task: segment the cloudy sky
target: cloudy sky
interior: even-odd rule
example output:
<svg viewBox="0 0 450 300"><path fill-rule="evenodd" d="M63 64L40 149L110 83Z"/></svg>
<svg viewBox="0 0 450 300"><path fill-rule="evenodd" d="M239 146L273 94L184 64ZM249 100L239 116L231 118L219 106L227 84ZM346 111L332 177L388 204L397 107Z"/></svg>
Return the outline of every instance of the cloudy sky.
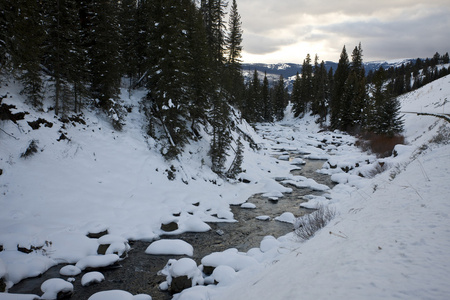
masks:
<svg viewBox="0 0 450 300"><path fill-rule="evenodd" d="M284 62L301 63L309 52L312 58L317 53L320 60L338 61L344 44L350 56L352 49L361 42L365 61L388 60L404 58L430 57L436 52L443 54L450 51L450 0L442 0L307 0L237 0L238 10L241 16L244 48L242 58L244 62L256 62L271 63Z"/></svg>

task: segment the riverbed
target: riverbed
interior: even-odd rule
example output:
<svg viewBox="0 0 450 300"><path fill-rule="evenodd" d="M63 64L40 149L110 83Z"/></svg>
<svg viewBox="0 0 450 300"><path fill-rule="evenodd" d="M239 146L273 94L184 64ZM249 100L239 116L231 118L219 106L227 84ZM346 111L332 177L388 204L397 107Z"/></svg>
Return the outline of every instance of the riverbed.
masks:
<svg viewBox="0 0 450 300"><path fill-rule="evenodd" d="M217 223L210 223L211 230L203 233L186 233L175 236L164 236L160 237L171 239L175 238L184 240L194 247L194 254L191 258L199 264L203 257L213 252L219 252L233 247L240 251L245 252L254 247L258 247L263 237L269 235L277 237L287 234L293 230L293 224L277 221L273 219L285 212L292 212L297 218L312 211L299 207L303 201L302 196L312 194L319 195L323 193L306 188L300 189L293 186L289 186L293 190L276 201L272 200L259 194L250 197L247 202L255 204L256 208L251 209L232 206L232 211L237 222ZM136 241L129 241L131 248L126 258L117 265L99 270L105 277L105 281L85 287L81 285L81 277L85 272L77 276L73 282L74 292L71 299L76 300L86 300L94 293L107 290L125 290L133 294L150 294L154 300L172 299L168 292L160 291L159 285L166 278L157 274L166 264L169 259L182 257L170 255L149 255L144 253L150 242ZM46 280L52 278L68 278L58 274L64 263L51 268L41 276L27 279L13 286L8 292L13 293L23 293L41 295L40 285ZM327 175L317 173L316 170L321 169L324 161L316 160L306 160L306 164L291 172L295 175L301 175L313 179L318 183L332 187L333 183ZM270 216L268 220L258 220L257 216Z"/></svg>

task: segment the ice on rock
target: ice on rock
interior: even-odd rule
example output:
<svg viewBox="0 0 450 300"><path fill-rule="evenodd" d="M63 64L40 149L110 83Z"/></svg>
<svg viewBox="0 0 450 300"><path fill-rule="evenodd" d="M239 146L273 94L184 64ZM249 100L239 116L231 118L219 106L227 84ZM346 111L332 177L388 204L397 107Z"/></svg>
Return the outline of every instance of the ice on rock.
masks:
<svg viewBox="0 0 450 300"><path fill-rule="evenodd" d="M41 299L50 300L57 299L58 293L64 293L71 294L73 291L73 286L71 283L59 278L51 278L53 279L49 279L42 283L41 287L41 291L45 293L41 296Z"/></svg>
<svg viewBox="0 0 450 300"><path fill-rule="evenodd" d="M193 256L193 247L188 243L182 240L178 239L161 239L163 240L158 240L149 245L145 251L146 254L159 255L182 255Z"/></svg>

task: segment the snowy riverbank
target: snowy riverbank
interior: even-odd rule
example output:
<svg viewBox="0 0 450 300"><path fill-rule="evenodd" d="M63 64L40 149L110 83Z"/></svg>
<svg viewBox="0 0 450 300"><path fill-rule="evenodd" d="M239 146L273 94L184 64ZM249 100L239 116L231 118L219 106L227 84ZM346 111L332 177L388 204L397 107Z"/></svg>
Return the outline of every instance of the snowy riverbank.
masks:
<svg viewBox="0 0 450 300"><path fill-rule="evenodd" d="M246 183L225 183L203 165L208 140L192 146L175 166L177 170L174 182L168 179L169 167L152 148L152 142L143 138L143 128L126 126L123 133L116 133L94 114L84 116L88 124L73 123L64 126L55 120L52 128L28 129L25 122L48 116L37 112L18 125L12 123L4 124L4 130L16 138L2 134L1 160L0 241L4 249L0 253L0 274L10 286L27 277L35 276L59 262L77 263L96 253L100 241L88 238L85 234L108 230L114 241L136 239L152 241L162 234L161 224L176 221L179 227L174 233L209 230L208 222L234 221L229 205L243 203L253 193L265 193L267 197L279 197L290 190L274 180L282 178L304 184L305 180L288 172L295 167L290 162L271 157L282 149L304 153L306 158L328 159L321 172L330 174L338 184L323 197L310 197L310 204L323 203L335 209L338 215L311 239L301 244L292 234L278 239L267 237L260 246L245 253L227 252L232 257L255 261L238 269L225 263L216 276L224 278L218 285L198 286L176 295L175 299L285 299L301 297L305 299L377 299L382 298L445 299L450 291L447 283L450 267L450 230L447 223L450 210L448 176L450 168L449 122L429 116L405 115L405 133L407 145L397 147L397 156L381 160L354 147L355 138L340 133L322 132L312 119L297 120L288 115L282 123L257 125L258 134L245 123L238 125L263 148L253 152L247 143L244 161ZM425 106L428 112L441 113L450 94L450 77L447 76L401 98L403 111L419 112ZM38 140L39 152L29 159L19 158L32 139ZM26 249L39 248L27 254L16 250L18 245ZM134 107L129 119L143 118ZM20 96L10 88L11 104ZM56 141L61 135L61 129L71 141Z"/></svg>

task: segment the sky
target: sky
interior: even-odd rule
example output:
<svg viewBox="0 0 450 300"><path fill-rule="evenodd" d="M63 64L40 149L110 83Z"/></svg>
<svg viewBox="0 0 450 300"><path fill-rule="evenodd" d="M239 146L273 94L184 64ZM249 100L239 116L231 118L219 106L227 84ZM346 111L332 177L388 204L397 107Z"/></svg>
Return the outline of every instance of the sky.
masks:
<svg viewBox="0 0 450 300"><path fill-rule="evenodd" d="M243 35L243 45L242 60L246 63L302 63L308 52L313 58L316 53L320 60L338 61L344 44L349 54L361 42L364 61L391 60L404 58L431 57L437 52L444 54L450 51L450 0L379 0L375 1L347 0L307 0L237 0L238 11L241 16Z"/></svg>

